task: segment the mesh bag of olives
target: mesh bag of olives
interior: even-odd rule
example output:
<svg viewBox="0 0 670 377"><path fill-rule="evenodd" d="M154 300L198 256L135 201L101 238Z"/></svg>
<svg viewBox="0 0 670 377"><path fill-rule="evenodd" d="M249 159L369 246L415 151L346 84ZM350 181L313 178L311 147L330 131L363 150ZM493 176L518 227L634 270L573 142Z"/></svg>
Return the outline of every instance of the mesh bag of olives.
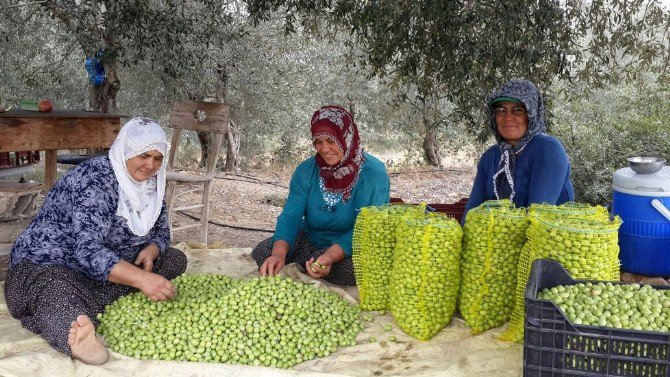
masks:
<svg viewBox="0 0 670 377"><path fill-rule="evenodd" d="M155 302L138 292L122 297L106 307L104 313L98 314L100 324L97 329L111 349L122 354L140 359L171 360L232 363L287 368L307 360L328 355L336 351L339 346L356 345L355 338L361 329L359 307L350 304L334 293L283 277L259 277L248 280L234 280L221 275L183 275L172 280L178 291L174 300Z"/></svg>
<svg viewBox="0 0 670 377"><path fill-rule="evenodd" d="M515 208L512 202L507 199L497 201L488 201L468 212L463 230L463 248L461 256L461 283L459 301L459 311L470 327L473 334L479 333L498 326L509 320L513 309L516 285L518 261L521 249L526 241L526 232L528 225L525 208Z"/></svg>
<svg viewBox="0 0 670 377"><path fill-rule="evenodd" d="M397 240L390 280L390 289L389 306L397 325L409 335L420 340L428 340L450 322L455 311L460 278L459 264L462 236L462 230L457 221L442 214L430 213L419 219L404 219L396 230Z"/></svg>
<svg viewBox="0 0 670 377"><path fill-rule="evenodd" d="M523 342L523 326L525 310L524 297L525 286L529 276L532 260L543 258L551 258L560 262L574 279L603 280L619 280L620 275L619 266L618 229L622 222L618 216L611 220L603 209L597 209L595 213L591 212L580 215L570 212L563 216L555 212L533 211L529 216L530 223L527 233L528 240L521 253L518 270L514 309L508 329L501 335L500 340Z"/></svg>
<svg viewBox="0 0 670 377"><path fill-rule="evenodd" d="M352 259L359 293L361 310L388 310L388 293L389 275L392 267L394 250L396 245L396 228L403 218L422 218L425 211L425 204L421 205L394 205L372 206L362 208L357 217L352 238L353 246Z"/></svg>
<svg viewBox="0 0 670 377"><path fill-rule="evenodd" d="M567 202L561 205L541 204L535 203L531 204L528 210L529 215L541 215L546 218L556 218L573 217L587 219L591 219L599 221L609 221L609 214L606 208L600 205L594 206L587 203Z"/></svg>

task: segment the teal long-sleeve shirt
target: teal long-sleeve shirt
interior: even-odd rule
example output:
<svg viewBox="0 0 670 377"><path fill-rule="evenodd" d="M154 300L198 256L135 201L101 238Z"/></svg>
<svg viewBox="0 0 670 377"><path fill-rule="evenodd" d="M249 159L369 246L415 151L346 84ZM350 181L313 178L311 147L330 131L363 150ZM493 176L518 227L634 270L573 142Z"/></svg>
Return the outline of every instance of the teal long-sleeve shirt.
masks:
<svg viewBox="0 0 670 377"><path fill-rule="evenodd" d="M298 233L301 227L308 237L311 244L320 249L329 247L334 244L338 244L345 252L348 258L352 255L352 240L354 224L361 207L381 205L389 202L390 192L390 181L384 164L376 158L364 152L364 162L358 179L352 191L350 198L344 203L340 200L334 206L330 206L324 201L322 191L319 185L318 168L315 157L311 157L298 166L292 176L289 189L289 194L283 210L277 220L273 242L284 239L290 246L294 245Z"/></svg>

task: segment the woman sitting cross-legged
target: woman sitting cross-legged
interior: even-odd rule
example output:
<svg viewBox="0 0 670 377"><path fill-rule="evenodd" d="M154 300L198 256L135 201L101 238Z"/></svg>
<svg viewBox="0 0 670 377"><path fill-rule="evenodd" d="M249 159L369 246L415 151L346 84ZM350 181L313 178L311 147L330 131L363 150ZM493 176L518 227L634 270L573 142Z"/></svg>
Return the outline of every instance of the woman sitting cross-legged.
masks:
<svg viewBox="0 0 670 377"><path fill-rule="evenodd" d="M278 218L274 236L259 243L252 253L262 275L278 274L288 262L305 266L307 274L316 279L322 278L337 285L355 285L355 277L351 258L353 229L358 212L363 207L389 203L390 180L383 163L362 150L358 130L349 113L339 106L325 106L315 112L311 120L311 133L316 155L301 163L296 169L291 179L288 197L283 210Z"/></svg>
<svg viewBox="0 0 670 377"><path fill-rule="evenodd" d="M122 296L138 290L154 301L168 300L176 296L175 286L169 281L186 271L186 257L181 251L169 247L170 237L164 200L168 145L165 134L158 124L147 118L134 118L123 126L108 155L90 159L67 172L49 192L40 211L30 225L21 233L13 247L5 285L5 297L9 311L26 328L42 336L54 349L89 364L102 364L108 360L108 350L95 334L96 314L102 312L106 306Z"/></svg>

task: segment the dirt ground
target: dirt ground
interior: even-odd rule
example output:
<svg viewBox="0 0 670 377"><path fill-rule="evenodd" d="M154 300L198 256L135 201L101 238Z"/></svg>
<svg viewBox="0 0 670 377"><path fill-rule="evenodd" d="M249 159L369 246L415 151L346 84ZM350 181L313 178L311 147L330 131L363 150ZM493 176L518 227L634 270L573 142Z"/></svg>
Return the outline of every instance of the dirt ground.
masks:
<svg viewBox="0 0 670 377"><path fill-rule="evenodd" d="M253 247L262 240L272 235L276 219L281 211L281 206L287 195L291 171L271 172L251 169L238 174L220 173L215 181L212 192L210 221L208 242L211 246L219 248L230 247ZM410 170L393 170L389 172L391 180L391 197L402 198L405 202L416 203L424 201L428 203L452 203L468 195L474 178L474 166L457 165L453 167L440 169L424 167ZM0 256L0 281L4 279L9 249L18 235L28 225L29 219L0 222L0 252L5 255ZM201 241L198 227L175 232L172 243ZM194 222L189 217L179 214L175 218L174 226L179 226ZM188 194L182 198L190 199Z"/></svg>
<svg viewBox="0 0 670 377"><path fill-rule="evenodd" d="M210 225L208 243L214 243L223 247L254 247L257 243L271 235L277 217L281 211L281 206L288 193L288 186L291 172L273 173L254 170L238 174L219 174L213 188L210 219L213 223L231 226ZM435 169L428 168L390 172L391 184L391 197L401 198L406 202L417 203L424 201L428 203L451 203L468 196L474 176L474 169L463 168ZM199 228L194 228L175 232L172 242L193 241L200 241ZM178 225L186 224L194 220L180 214L175 220ZM250 228L258 230L248 230L239 228Z"/></svg>

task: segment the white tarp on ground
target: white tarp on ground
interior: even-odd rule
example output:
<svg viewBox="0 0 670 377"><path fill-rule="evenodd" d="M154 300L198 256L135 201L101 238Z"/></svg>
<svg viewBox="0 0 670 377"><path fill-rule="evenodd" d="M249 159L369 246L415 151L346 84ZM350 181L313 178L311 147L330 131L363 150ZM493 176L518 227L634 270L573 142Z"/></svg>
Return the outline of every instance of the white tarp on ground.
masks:
<svg viewBox="0 0 670 377"><path fill-rule="evenodd" d="M396 375L415 376L420 375L443 376L520 376L522 372L522 346L496 340L503 328L495 329L475 336L471 335L468 328L460 318L454 318L451 324L429 341L418 341L406 335L395 325L389 312L382 314L375 312L373 322L363 321L365 328L358 337L356 346L341 348L330 356L305 362L287 370L227 364L166 361L141 361L112 352L109 362L102 366L94 367L73 360L51 349L42 338L22 328L19 322L10 316L2 293L0 303L0 376L30 377L35 376L267 376L385 376ZM234 277L257 276L255 263L250 257L250 249L197 249L185 244L176 245L185 251L189 259L188 273L219 273ZM287 266L285 274L295 279L333 290L350 301L356 300L358 296L356 287L345 289L324 285L299 272L295 266ZM386 331L382 328L387 324L393 325L393 331ZM395 335L397 341L389 341L390 335ZM371 337L376 338L375 342L368 342Z"/></svg>

